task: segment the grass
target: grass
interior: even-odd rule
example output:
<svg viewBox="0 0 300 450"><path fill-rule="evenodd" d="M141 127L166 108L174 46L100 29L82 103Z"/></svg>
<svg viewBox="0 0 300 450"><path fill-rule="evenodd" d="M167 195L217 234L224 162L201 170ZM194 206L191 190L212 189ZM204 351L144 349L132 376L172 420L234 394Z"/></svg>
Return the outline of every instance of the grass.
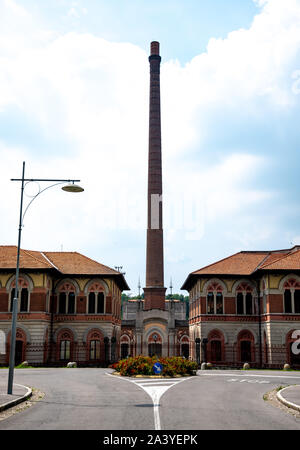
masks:
<svg viewBox="0 0 300 450"><path fill-rule="evenodd" d="M15 369L33 369L38 367L28 366L24 366L21 364L17 365L19 366L15 366ZM1 366L0 369L9 369L9 367L7 366Z"/></svg>

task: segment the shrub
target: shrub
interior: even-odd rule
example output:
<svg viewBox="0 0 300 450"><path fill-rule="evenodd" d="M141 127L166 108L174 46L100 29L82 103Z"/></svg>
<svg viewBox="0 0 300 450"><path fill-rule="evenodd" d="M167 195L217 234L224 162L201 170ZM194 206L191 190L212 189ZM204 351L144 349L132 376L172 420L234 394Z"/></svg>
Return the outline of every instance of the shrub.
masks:
<svg viewBox="0 0 300 450"><path fill-rule="evenodd" d="M114 369L118 372L123 376L144 375L154 375L153 368L154 363L158 361L162 364L163 368L162 375L172 377L176 375L193 375L197 368L197 363L180 357L161 358L141 356L131 357L121 360L117 363L111 365L110 367Z"/></svg>

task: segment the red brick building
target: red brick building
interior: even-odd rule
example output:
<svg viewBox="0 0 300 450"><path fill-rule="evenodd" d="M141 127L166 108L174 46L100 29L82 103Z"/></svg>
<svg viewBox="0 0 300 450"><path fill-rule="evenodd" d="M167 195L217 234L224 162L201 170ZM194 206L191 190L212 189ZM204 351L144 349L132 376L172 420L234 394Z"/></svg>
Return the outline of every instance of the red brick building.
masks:
<svg viewBox="0 0 300 450"><path fill-rule="evenodd" d="M290 249L274 251L243 251L191 273L181 288L189 291L190 301L189 323L190 337L190 355L194 360L207 361L220 365L234 365L241 366L245 361L254 366L281 367L286 363L296 366L300 366L300 359L297 339L300 334L300 245Z"/></svg>
<svg viewBox="0 0 300 450"><path fill-rule="evenodd" d="M26 360L31 364L50 365L64 365L69 361L75 361L80 365L106 365L111 361L117 360L119 356L121 324L121 292L129 288L122 274L77 252L45 252L21 250L20 259L19 305L17 326L16 357L16 364ZM6 341L6 354L0 354L0 365L8 364L9 355L12 301L15 287L15 273L17 249L15 246L0 246L0 329Z"/></svg>

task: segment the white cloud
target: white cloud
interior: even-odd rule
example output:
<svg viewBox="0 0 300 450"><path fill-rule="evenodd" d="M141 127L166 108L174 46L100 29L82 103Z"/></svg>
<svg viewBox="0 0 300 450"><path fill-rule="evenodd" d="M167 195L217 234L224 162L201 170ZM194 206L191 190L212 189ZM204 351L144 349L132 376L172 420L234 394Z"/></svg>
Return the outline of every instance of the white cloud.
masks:
<svg viewBox="0 0 300 450"><path fill-rule="evenodd" d="M73 6L68 10L67 15L74 18L78 19L83 15L87 15L88 11L87 8L81 7L80 8L76 2L75 1L74 6Z"/></svg>

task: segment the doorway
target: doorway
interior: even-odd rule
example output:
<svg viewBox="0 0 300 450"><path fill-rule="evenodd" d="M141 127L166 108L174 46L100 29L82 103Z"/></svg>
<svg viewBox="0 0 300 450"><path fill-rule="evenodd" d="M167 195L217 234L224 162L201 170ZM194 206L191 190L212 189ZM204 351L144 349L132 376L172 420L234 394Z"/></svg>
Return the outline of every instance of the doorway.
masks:
<svg viewBox="0 0 300 450"><path fill-rule="evenodd" d="M222 359L222 350L221 341L217 340L213 340L212 342L211 340L211 360L215 362L220 362Z"/></svg>
<svg viewBox="0 0 300 450"><path fill-rule="evenodd" d="M252 358L251 357L251 341L241 341L241 362L251 362Z"/></svg>
<svg viewBox="0 0 300 450"><path fill-rule="evenodd" d="M148 353L150 357L155 356L157 356L159 359L162 355L162 344L160 343L152 343L148 344Z"/></svg>

